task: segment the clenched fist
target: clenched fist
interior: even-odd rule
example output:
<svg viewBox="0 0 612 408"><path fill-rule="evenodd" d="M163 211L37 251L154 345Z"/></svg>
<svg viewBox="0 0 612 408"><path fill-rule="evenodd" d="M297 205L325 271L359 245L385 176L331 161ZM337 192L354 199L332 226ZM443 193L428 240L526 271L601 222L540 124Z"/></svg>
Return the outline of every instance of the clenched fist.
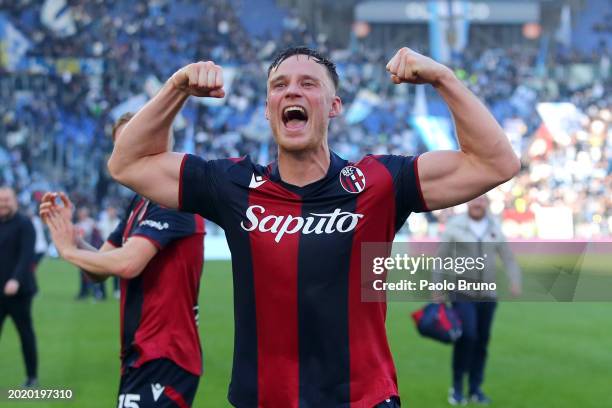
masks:
<svg viewBox="0 0 612 408"><path fill-rule="evenodd" d="M203 62L199 62L190 64L180 69L171 76L170 81L174 87L188 94L200 97L207 97L222 98L226 95L223 86L223 81L222 68L211 61Z"/></svg>
<svg viewBox="0 0 612 408"><path fill-rule="evenodd" d="M422 84L428 83L436 86L444 75L452 74L452 71L447 67L437 62L406 47L397 51L386 66L387 71L391 74L391 80L397 84L403 83Z"/></svg>

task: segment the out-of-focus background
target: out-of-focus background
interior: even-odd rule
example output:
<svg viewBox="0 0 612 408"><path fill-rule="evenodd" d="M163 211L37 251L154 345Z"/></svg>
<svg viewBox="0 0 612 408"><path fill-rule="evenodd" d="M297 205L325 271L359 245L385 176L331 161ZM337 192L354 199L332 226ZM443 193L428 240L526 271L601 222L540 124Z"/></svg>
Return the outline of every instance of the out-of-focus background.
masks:
<svg viewBox="0 0 612 408"><path fill-rule="evenodd" d="M66 190L78 207L90 210L78 218L99 239L104 239L117 211L119 217L131 193L111 180L105 166L112 147L109 137L111 125L123 112L138 110L177 68L198 60L211 60L223 66L228 93L224 100L190 99L175 125L176 149L209 158L248 155L262 164L275 160L275 147L263 113L266 93L266 69L275 53L287 45L308 45L329 54L338 67L345 113L331 124L329 143L338 154L353 161L368 153L418 154L428 150L457 148L449 112L432 87L393 86L384 68L389 58L404 45L446 64L486 103L505 130L522 162L520 175L490 193L492 211L501 219L505 233L511 239L608 240L612 232L612 111L610 51L612 44L612 0L400 0L248 0L0 0L0 182L16 187L22 207L34 213L43 191ZM489 392L500 407L612 407L612 398L606 390L612 380L612 358L609 350L610 308L608 304L507 304L500 308L491 353ZM40 293L33 306L41 356L40 384L75 389L76 400L48 406L114 406L119 374L117 302L111 298L74 303L78 282L75 269L60 261L46 260L38 270ZM206 247L207 260L202 285L202 335L206 369L195 406L224 407L231 360L232 317L229 257L222 230L209 223ZM444 407L449 378L449 349L418 339L407 316L411 305L391 304L389 330L405 406ZM24 379L13 325L5 324L0 344L0 390L16 386ZM437 239L447 218L461 208L411 216L400 232L400 239Z"/></svg>
<svg viewBox="0 0 612 408"><path fill-rule="evenodd" d="M610 125L612 118L610 61L612 4L609 0L389 1L210 0L134 1L0 0L0 178L18 188L23 205L32 203L42 190L65 189L78 205L90 207L94 216L102 213L107 205L120 205L130 193L110 181L105 164L112 146L108 136L111 124L124 111L138 109L175 70L190 62L210 59L224 67L229 91L224 101L195 99L188 103L175 126L176 149L211 158L248 155L263 164L274 160L275 148L263 113L266 87L265 71L275 52L288 45L305 44L327 52L338 65L346 114L331 123L330 142L333 149L347 159L356 159L367 153L417 154L430 149L456 148L449 111L431 87L393 86L385 71L385 64L397 49L405 45L452 66L457 74L485 102L506 131L524 164L519 176L491 194L493 210L503 217L507 235L526 238L588 239L608 236L612 230L611 176L612 163ZM438 222L445 214L413 216L404 233L436 236Z"/></svg>

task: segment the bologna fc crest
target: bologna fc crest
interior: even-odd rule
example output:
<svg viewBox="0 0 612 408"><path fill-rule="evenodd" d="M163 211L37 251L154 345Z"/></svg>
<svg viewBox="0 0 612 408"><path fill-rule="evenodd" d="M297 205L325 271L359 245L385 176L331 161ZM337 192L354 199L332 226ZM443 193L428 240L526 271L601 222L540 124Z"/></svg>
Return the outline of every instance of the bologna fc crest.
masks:
<svg viewBox="0 0 612 408"><path fill-rule="evenodd" d="M365 177L363 173L359 168L352 166L345 166L341 171L339 177L341 186L348 192L353 194L359 193L364 190L366 183Z"/></svg>

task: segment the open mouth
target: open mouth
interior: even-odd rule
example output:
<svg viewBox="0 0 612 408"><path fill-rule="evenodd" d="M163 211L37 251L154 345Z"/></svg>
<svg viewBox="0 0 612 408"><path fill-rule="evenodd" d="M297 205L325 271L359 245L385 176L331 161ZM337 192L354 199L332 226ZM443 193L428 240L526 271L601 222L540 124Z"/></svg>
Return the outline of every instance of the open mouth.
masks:
<svg viewBox="0 0 612 408"><path fill-rule="evenodd" d="M296 105L286 107L283 111L282 118L283 122L287 128L292 130L297 129L303 128L306 124L308 120L308 116L307 112L303 107Z"/></svg>

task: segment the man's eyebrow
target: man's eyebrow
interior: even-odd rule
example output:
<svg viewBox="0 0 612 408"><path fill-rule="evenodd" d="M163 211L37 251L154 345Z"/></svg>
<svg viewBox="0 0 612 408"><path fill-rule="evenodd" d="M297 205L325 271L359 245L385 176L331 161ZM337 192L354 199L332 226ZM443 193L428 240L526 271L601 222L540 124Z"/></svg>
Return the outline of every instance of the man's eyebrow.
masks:
<svg viewBox="0 0 612 408"><path fill-rule="evenodd" d="M275 82L287 79L287 75L283 74L281 75L269 78L269 82ZM300 74L298 79L307 79L312 80L318 82L321 80L317 78L308 74Z"/></svg>
<svg viewBox="0 0 612 408"><path fill-rule="evenodd" d="M285 74L277 76L272 76L269 80L269 82L276 82L281 80L285 80L287 78Z"/></svg>
<svg viewBox="0 0 612 408"><path fill-rule="evenodd" d="M312 80L316 82L320 82L320 79L316 77L306 74L300 76L301 79L307 79Z"/></svg>

